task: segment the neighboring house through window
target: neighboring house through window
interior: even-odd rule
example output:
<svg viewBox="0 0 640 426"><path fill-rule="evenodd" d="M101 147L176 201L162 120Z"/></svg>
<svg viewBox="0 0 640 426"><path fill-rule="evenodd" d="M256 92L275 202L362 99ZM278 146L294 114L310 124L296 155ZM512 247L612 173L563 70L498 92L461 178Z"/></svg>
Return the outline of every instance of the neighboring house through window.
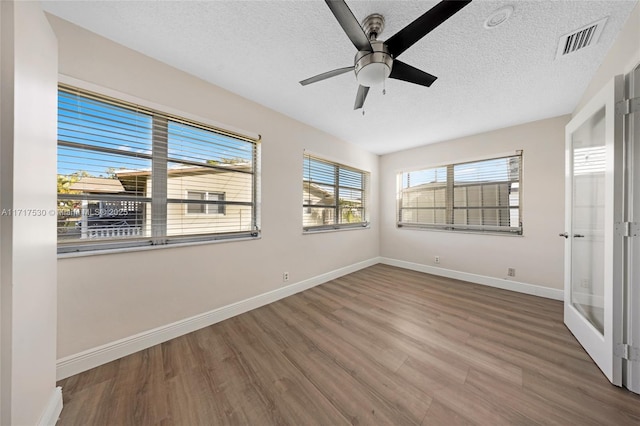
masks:
<svg viewBox="0 0 640 426"><path fill-rule="evenodd" d="M307 232L368 226L366 203L368 188L369 173L358 169L304 154L303 162L303 230Z"/></svg>
<svg viewBox="0 0 640 426"><path fill-rule="evenodd" d="M258 193L257 164L259 144L257 140L152 109L70 87L61 85L59 92L58 137L58 252L66 252L255 236L259 233L256 210Z"/></svg>
<svg viewBox="0 0 640 426"><path fill-rule="evenodd" d="M522 151L515 155L465 163L452 164L398 174L399 185L398 210L398 227L412 227L451 230L522 234L522 213L521 208L522 186Z"/></svg>

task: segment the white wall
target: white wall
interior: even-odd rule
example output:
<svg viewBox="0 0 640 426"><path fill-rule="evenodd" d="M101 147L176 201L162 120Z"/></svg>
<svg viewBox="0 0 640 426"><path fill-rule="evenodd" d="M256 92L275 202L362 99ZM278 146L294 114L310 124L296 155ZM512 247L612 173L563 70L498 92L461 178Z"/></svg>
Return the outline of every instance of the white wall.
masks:
<svg viewBox="0 0 640 426"><path fill-rule="evenodd" d="M56 216L47 212L55 210L57 66L57 48L56 39L38 3L2 1L1 5L2 33L2 76L2 110L0 159L1 179L0 205L5 211L29 209L32 213L17 213L4 215L0 218L2 237L0 244L0 280L2 295L2 378L2 399L0 423L8 425L31 425L43 421L55 420L57 414L52 411L51 405L61 405L60 393L55 391L56 357Z"/></svg>
<svg viewBox="0 0 640 426"><path fill-rule="evenodd" d="M141 332L158 327L282 287L282 272L290 272L290 284L378 256L379 250L377 178L379 157L322 132L77 27L50 15L50 20L59 40L59 73L234 127L262 134L262 239L127 253L58 259L58 358L64 357ZM308 235L302 235L302 162L303 148L317 155L372 172L370 209L371 229Z"/></svg>
<svg viewBox="0 0 640 426"><path fill-rule="evenodd" d="M507 279L507 268L516 268L516 276L513 281L557 289L563 288L563 258L564 240L558 237L564 226L564 128L570 116L562 116L412 149L382 156L380 162L380 200L395 200L397 191L396 182L397 173L401 171L473 160L514 153L518 149L523 149L522 207L524 236L491 235L427 230L419 230L396 227L396 205L392 202L381 202L381 256L388 258L435 267L434 256L440 256L440 268L498 279Z"/></svg>
<svg viewBox="0 0 640 426"><path fill-rule="evenodd" d="M593 78L590 82L588 87L574 111L574 114L582 108L613 76L630 72L636 65L640 64L640 1L635 7L629 17Z"/></svg>

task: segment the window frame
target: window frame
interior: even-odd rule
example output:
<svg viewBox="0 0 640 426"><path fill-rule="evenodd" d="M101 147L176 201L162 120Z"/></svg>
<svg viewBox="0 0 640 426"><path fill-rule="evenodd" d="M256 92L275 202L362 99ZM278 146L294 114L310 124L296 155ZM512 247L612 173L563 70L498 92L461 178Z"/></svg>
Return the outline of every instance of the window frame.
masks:
<svg viewBox="0 0 640 426"><path fill-rule="evenodd" d="M226 193L222 191L213 191L191 190L186 190L186 200L191 200L189 194L197 193L205 196L205 198L200 200L192 200L196 202L190 202L185 205L185 215L194 216L200 215L201 216L206 216L217 215L222 216L226 215L226 204L212 203L197 203L197 201L215 201L222 202L226 201ZM194 205L198 205L204 207L205 211L203 212L189 212L189 208ZM214 199L209 199L210 195L222 196ZM219 211L209 211L213 208L217 209Z"/></svg>
<svg viewBox="0 0 640 426"><path fill-rule="evenodd" d="M500 235L522 236L524 232L523 223L523 209L522 182L524 158L523 150L518 150L514 153L498 155L472 160L400 171L397 175L396 227L400 229L419 229L452 232L461 232ZM505 207L500 205L494 206L454 206L456 188L466 188L472 186L478 186L483 188L486 186L504 184L504 183L517 184L518 203L517 207L518 215L518 226L482 225L455 223L455 210L463 210L468 212L474 210L505 210L509 211L516 206L511 206L510 193L507 199L508 203ZM432 207L433 210L445 210L445 223L426 223L402 221L402 210L412 208L403 206L403 196L405 188L403 188L403 174L434 170L445 168L446 178L440 189L444 189L444 207ZM492 182L472 182L463 185L455 183L454 172L455 166L492 161L518 157L519 163L517 180L512 180Z"/></svg>
<svg viewBox="0 0 640 426"><path fill-rule="evenodd" d="M59 255L86 254L100 254L111 250L130 249L135 250L187 244L260 238L260 173L261 135L237 130L225 129L210 120L150 102L125 94L68 77L60 76L58 91L63 91L75 96L80 96L152 116L153 126L157 125L156 119L183 124L252 144L252 167L250 172L244 172L253 176L250 183L252 196L250 202L231 202L226 200L226 194L221 192L226 203L247 205L251 206L251 227L250 231L217 232L194 234L167 235L166 228L168 219L166 213L168 206L172 203L183 203L187 208L188 200L167 198L169 188L164 187L164 197L158 202L154 193L137 196L121 197L127 201L147 203L151 206L164 202L164 215L160 214L165 226L164 235L159 235L150 227L149 234L139 238L103 239L88 241L74 240L68 243L57 241L57 251ZM137 154L135 156L150 159L152 164L151 177L157 177L158 171L154 167L158 156L164 164L158 172L165 172L171 160L167 155L165 142L164 153L155 153L156 144L153 140L150 154ZM92 194L58 194L58 200L97 200L101 201L115 199L113 196L104 196ZM214 212L202 214L208 216L221 216L226 214L226 204L223 213ZM65 142L58 139L57 147L65 146ZM166 182L166 177L160 178L155 182ZM85 152L91 152L91 148L87 148ZM84 149L78 144L79 150Z"/></svg>
<svg viewBox="0 0 640 426"><path fill-rule="evenodd" d="M370 187L370 172L340 163L318 156L304 152L303 154L303 202L302 204L303 234L310 234L320 232L361 229L367 229L371 226L368 217L368 203ZM335 181L333 185L322 182L322 185L333 188L335 200L333 204L312 204L308 203L304 196L305 191L304 186L309 184L305 171L305 161L315 161L323 163L334 168L333 174ZM362 221L340 223L336 220L342 217L341 213L340 196L340 189L347 190L362 191L361 205L358 209L362 211L361 215ZM304 225L304 217L314 208L322 208L331 209L335 222L331 224L327 224L307 226ZM360 188L353 187L345 185L340 185L340 170L358 173L360 176L362 184Z"/></svg>

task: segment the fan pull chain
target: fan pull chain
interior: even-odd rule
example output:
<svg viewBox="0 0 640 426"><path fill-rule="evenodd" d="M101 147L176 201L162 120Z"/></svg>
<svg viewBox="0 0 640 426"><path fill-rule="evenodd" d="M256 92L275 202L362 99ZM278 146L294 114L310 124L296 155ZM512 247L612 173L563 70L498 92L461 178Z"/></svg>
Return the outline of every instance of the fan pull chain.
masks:
<svg viewBox="0 0 640 426"><path fill-rule="evenodd" d="M386 79L384 75L384 70L383 72L383 87L382 94L385 95L386 95Z"/></svg>

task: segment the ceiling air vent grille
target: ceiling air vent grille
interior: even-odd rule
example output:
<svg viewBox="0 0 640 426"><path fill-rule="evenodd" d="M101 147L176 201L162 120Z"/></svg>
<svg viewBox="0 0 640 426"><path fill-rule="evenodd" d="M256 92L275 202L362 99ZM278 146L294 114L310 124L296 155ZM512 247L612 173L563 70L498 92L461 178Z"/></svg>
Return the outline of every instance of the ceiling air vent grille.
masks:
<svg viewBox="0 0 640 426"><path fill-rule="evenodd" d="M577 30L567 34L561 37L557 49L556 58L567 55L597 43L607 20L606 17L598 21L590 24Z"/></svg>

